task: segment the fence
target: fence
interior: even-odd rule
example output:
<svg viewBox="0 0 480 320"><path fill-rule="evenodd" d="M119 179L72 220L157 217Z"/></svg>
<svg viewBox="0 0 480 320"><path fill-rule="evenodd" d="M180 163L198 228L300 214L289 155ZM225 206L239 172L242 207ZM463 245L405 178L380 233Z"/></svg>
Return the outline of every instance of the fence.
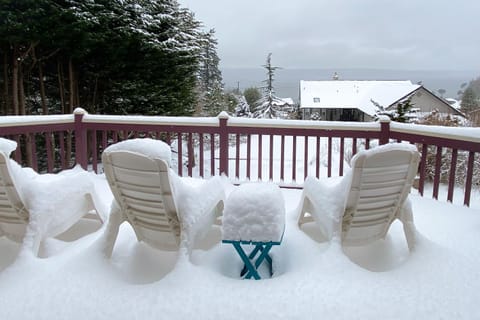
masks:
<svg viewBox="0 0 480 320"><path fill-rule="evenodd" d="M163 140L172 146L174 166L179 175L206 177L223 173L236 182L251 180L271 180L285 187L300 187L306 176L311 175L318 177L342 176L349 159L360 150L391 142L407 142L417 145L422 155L419 171L418 188L420 194L424 195L426 182L433 185L432 197L438 200L440 184L447 186L447 201L453 201L454 191L463 186L463 204L470 205L472 186L479 184L480 128L451 128L431 126L400 124L384 119L376 123L332 122L285 120L268 120L233 118L224 113L215 118L91 115L78 108L73 115L45 116L8 116L0 118L0 135L17 141L20 146L13 155L16 161L42 172L54 172L70 167L76 163L97 172L101 171L101 153L110 144L126 139L140 137L149 137Z"/></svg>

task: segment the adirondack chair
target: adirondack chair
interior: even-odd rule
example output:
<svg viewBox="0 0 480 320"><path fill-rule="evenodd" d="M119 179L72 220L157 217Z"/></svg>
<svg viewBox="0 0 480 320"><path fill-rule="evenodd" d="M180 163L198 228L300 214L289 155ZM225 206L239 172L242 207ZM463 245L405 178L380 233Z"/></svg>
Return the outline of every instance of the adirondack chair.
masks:
<svg viewBox="0 0 480 320"><path fill-rule="evenodd" d="M16 142L1 138L0 145L10 144L13 149L6 150L0 150L0 236L5 236L11 240L18 242L23 242L24 246L28 246L34 255L38 255L41 242L48 238L58 236L66 231L84 217L95 218L102 222L102 217L96 209L93 197L89 191L93 191L93 182L90 186L88 179L82 178L81 186L75 187L75 178L89 173L79 170L70 170L61 175L40 175L28 168L22 168L15 162L9 158L8 154L16 148ZM68 195L68 199L60 199L58 194L52 194L48 197L42 197L47 190L34 190L43 186L55 190L55 182L62 179L73 185L71 189L79 189L75 194ZM26 192L20 192L16 179L23 179L24 189L30 188L29 199L23 194ZM39 212L46 209L50 212ZM35 211L35 219L31 218ZM24 236L28 235L28 239Z"/></svg>
<svg viewBox="0 0 480 320"><path fill-rule="evenodd" d="M298 226L310 221L316 221L320 231L329 239L336 237L341 240L343 245L352 246L361 246L385 237L393 220L398 219L402 222L409 249L413 249L415 241L415 230L412 211L408 197L412 184L417 173L420 156L415 146L397 143L381 146L360 152L351 159L351 171L344 177L332 185L330 178L320 180L312 177L306 179L299 207Z"/></svg>
<svg viewBox="0 0 480 320"><path fill-rule="evenodd" d="M168 166L168 159L163 159L152 154L144 154L129 141L123 149L117 146L111 149L107 148L102 155L102 161L107 179L114 196L110 216L105 235L104 254L110 258L119 230L119 226L125 221L131 225L138 239L157 249L170 251L179 250L181 245L190 250L196 239L200 238L221 214L225 197L221 183L217 180L204 181L204 188L211 191L208 196L203 196L196 197L191 194L186 196L195 198L196 204L193 209L177 203L178 190L175 190L172 180L179 179ZM195 214L197 217L195 221L189 221L189 214ZM133 148L137 152L126 150ZM141 144L141 139L134 139ZM186 208L182 213L181 206ZM196 212L184 212L189 210Z"/></svg>

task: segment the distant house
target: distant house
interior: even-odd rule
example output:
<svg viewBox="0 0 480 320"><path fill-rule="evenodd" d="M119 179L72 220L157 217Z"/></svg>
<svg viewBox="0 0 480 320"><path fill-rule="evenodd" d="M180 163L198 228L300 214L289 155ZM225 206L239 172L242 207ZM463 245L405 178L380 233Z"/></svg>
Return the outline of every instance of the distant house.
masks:
<svg viewBox="0 0 480 320"><path fill-rule="evenodd" d="M447 102L419 84L413 84L409 81L348 81L344 80L322 81L302 81L300 83L300 110L303 119L309 119L333 121L371 121L378 110L378 106L382 106L386 110L395 110L398 103L410 99L417 117L425 115L435 110L443 114L457 115L464 117L462 113L453 107Z"/></svg>
<svg viewBox="0 0 480 320"><path fill-rule="evenodd" d="M294 102L292 98L278 98L273 101L273 104L281 108L290 109L294 107Z"/></svg>

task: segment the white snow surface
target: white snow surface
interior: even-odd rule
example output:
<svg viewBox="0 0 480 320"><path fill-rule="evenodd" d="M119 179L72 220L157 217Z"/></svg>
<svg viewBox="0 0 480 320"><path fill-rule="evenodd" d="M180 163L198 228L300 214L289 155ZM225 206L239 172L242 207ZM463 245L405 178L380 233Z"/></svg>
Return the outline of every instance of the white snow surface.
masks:
<svg viewBox="0 0 480 320"><path fill-rule="evenodd" d="M169 145L162 141L149 138L138 138L134 139L130 139L119 142L111 145L105 149L105 152L120 151L128 151L142 154L147 156L151 158L156 158L161 159L166 161L169 166L171 166L171 149Z"/></svg>
<svg viewBox="0 0 480 320"><path fill-rule="evenodd" d="M31 232L38 232L45 237L54 236L66 230L88 212L92 207L86 195L94 192L94 174L83 170L79 165L72 169L63 171L57 174L36 174L33 178L28 181L24 178L20 186L20 190L26 206L29 210L30 216L30 226L36 227ZM19 175L26 175L18 171L30 170L27 168L21 168L16 170L15 181L20 181ZM99 209L99 213L106 219L105 212Z"/></svg>
<svg viewBox="0 0 480 320"><path fill-rule="evenodd" d="M0 236L0 307L2 320L19 319L190 319L425 319L479 319L480 257L480 197L477 192L473 195L471 208L419 196L414 190L411 195L415 223L419 236L414 250L409 253L401 224L394 222L386 238L364 247L341 247L335 242L330 243L320 236L316 224L307 222L300 230L297 224L297 211L301 190L281 189L285 219L285 231L282 244L271 249L274 277L263 280L241 280L242 262L232 247L221 243L222 235L220 226L213 226L204 241L197 243L190 253L160 251L138 242L130 226L126 223L121 226L112 257L106 260L99 244L105 231L105 225L71 242L50 238L42 245L40 259L25 253L26 247ZM209 193L221 183L228 196L245 187L230 186L225 179L199 187L199 179L182 179L182 187L175 183L192 201L201 205ZM31 183L29 197L46 193L46 188L56 187L51 197L68 199L73 194L66 184L59 183L58 175L42 175L43 184ZM104 177L90 174L91 181L102 206L109 209L112 197ZM36 173L18 166L17 179L23 185L35 178ZM262 207L264 203L260 190L258 196L243 204ZM202 195L193 196L189 188L201 190ZM279 195L272 195L272 201L281 202ZM191 205L185 212L195 212L195 206ZM80 230L89 230L87 225L79 225ZM261 183L248 186L262 188ZM56 217L50 210L46 216ZM440 199L445 199L442 187ZM77 167L70 174L79 173Z"/></svg>
<svg viewBox="0 0 480 320"><path fill-rule="evenodd" d="M23 243L25 248L32 248L34 239L33 235L38 234L41 238L55 236L66 230L92 208L92 201L87 194L96 199L94 183L96 175L77 166L72 169L63 171L57 174L39 174L27 167L23 168L16 161L9 159L8 166L10 170L12 179L19 195L29 213L29 223L27 233ZM8 155L16 149L17 143L11 140L0 138L0 151ZM99 214L105 221L107 215L103 205L99 203Z"/></svg>
<svg viewBox="0 0 480 320"><path fill-rule="evenodd" d="M187 241L193 241L197 238L203 238L214 221L216 217L209 211L220 201L225 201L225 190L229 189L230 185L226 177L215 176L208 179L202 179L186 177L180 177L171 169L170 176L174 200L178 210L179 217L182 222L182 232L190 233L184 238ZM192 243L186 243L187 247L191 247Z"/></svg>
<svg viewBox="0 0 480 320"><path fill-rule="evenodd" d="M225 205L222 228L224 240L270 242L268 241L281 242L285 224L285 205L281 190L278 186L272 183L259 183L247 183L240 186L230 193Z"/></svg>
<svg viewBox="0 0 480 320"><path fill-rule="evenodd" d="M357 158L364 154L368 154L370 157L380 153L382 153L395 150L403 150L411 152L418 152L418 150L415 145L410 144L406 143L393 143L389 144L381 145L368 150L362 150L357 153L353 158Z"/></svg>
<svg viewBox="0 0 480 320"><path fill-rule="evenodd" d="M15 141L3 138L0 138L0 152L3 152L6 156L10 156L11 152L13 152L17 147L17 142Z"/></svg>

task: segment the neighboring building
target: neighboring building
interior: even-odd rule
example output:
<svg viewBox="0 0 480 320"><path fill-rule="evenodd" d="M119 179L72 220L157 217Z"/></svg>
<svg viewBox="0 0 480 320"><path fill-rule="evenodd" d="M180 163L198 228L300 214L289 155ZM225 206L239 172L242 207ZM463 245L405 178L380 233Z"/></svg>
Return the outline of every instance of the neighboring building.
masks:
<svg viewBox="0 0 480 320"><path fill-rule="evenodd" d="M274 107L280 110L284 110L285 112L289 112L293 111L294 107L294 102L292 98L277 98L273 99L272 103Z"/></svg>
<svg viewBox="0 0 480 320"><path fill-rule="evenodd" d="M418 84L413 84L409 81L348 81L344 80L322 81L302 81L300 83L300 110L303 119L311 119L333 121L371 121L378 110L378 104L386 110L395 110L398 103L404 101L409 98L415 109L416 116L420 117L436 110L441 113L463 116L461 112L457 110L444 100L422 86Z"/></svg>

